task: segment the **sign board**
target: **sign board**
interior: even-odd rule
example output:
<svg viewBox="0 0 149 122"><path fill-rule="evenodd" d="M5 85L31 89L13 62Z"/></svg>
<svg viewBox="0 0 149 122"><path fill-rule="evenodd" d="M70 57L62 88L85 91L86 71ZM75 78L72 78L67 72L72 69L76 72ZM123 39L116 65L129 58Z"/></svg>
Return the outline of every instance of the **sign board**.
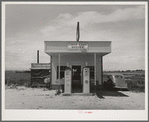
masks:
<svg viewBox="0 0 149 122"><path fill-rule="evenodd" d="M69 44L68 46L68 50L73 51L87 51L88 49L88 44L84 43L76 43L74 44Z"/></svg>
<svg viewBox="0 0 149 122"><path fill-rule="evenodd" d="M50 63L31 63L31 69L50 69Z"/></svg>

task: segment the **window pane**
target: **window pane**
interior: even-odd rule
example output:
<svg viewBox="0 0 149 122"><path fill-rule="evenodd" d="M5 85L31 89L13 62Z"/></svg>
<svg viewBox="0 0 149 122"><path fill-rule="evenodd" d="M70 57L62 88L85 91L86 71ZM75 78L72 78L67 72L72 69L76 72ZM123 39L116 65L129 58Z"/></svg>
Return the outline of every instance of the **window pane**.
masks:
<svg viewBox="0 0 149 122"><path fill-rule="evenodd" d="M94 79L94 66L89 66L90 70L90 79Z"/></svg>
<svg viewBox="0 0 149 122"><path fill-rule="evenodd" d="M64 78L64 73L66 66L60 66L60 79ZM57 80L59 77L59 66L57 66Z"/></svg>

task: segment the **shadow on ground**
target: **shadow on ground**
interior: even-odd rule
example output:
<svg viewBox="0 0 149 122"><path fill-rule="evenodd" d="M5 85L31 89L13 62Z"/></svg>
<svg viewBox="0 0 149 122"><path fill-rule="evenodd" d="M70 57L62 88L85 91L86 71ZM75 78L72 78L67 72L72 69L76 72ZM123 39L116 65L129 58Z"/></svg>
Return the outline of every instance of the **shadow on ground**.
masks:
<svg viewBox="0 0 149 122"><path fill-rule="evenodd" d="M101 89L101 90L96 91L96 95L101 99L104 99L104 96L108 96L117 97L128 97L130 96L126 95L118 90L119 89L113 89L109 90L105 89Z"/></svg>

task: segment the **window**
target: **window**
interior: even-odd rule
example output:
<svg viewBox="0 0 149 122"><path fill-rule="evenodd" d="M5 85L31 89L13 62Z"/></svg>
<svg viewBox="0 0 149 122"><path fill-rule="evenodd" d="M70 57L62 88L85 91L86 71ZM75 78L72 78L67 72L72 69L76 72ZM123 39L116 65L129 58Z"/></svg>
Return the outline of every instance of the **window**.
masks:
<svg viewBox="0 0 149 122"><path fill-rule="evenodd" d="M90 79L94 79L94 66L88 66L90 69Z"/></svg>
<svg viewBox="0 0 149 122"><path fill-rule="evenodd" d="M64 74L66 66L60 66L60 79L64 78ZM59 77L59 66L57 66L57 80Z"/></svg>

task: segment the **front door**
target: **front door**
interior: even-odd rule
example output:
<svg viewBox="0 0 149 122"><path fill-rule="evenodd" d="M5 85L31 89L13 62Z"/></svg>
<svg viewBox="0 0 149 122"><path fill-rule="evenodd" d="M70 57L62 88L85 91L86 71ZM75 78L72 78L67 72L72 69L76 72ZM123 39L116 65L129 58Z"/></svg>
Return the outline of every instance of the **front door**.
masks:
<svg viewBox="0 0 149 122"><path fill-rule="evenodd" d="M81 66L72 66L72 92L75 93L75 92L80 93L82 92L81 77Z"/></svg>

